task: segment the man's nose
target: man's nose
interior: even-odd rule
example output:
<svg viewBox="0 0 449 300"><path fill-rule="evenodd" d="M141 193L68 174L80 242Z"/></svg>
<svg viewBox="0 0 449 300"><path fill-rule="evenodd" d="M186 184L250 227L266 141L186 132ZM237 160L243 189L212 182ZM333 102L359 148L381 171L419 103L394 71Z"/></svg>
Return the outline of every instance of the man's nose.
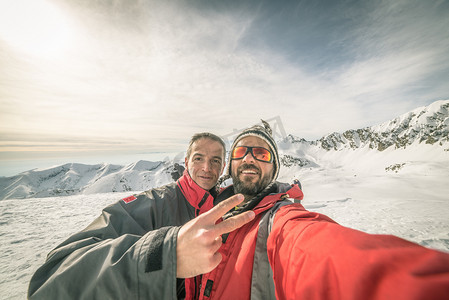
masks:
<svg viewBox="0 0 449 300"><path fill-rule="evenodd" d="M254 156L253 156L251 151L248 151L248 152L243 159L243 162L248 163L255 163L255 159Z"/></svg>
<svg viewBox="0 0 449 300"><path fill-rule="evenodd" d="M206 160L203 164L203 169L205 172L209 172L211 169L211 162L207 161Z"/></svg>

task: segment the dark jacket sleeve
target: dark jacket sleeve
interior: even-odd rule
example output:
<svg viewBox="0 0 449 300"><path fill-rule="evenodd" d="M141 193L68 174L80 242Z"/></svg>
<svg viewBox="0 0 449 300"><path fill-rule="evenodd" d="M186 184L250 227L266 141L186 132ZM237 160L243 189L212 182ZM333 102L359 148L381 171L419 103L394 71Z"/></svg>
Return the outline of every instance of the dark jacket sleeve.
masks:
<svg viewBox="0 0 449 300"><path fill-rule="evenodd" d="M280 208L277 214L267 243L269 260L274 274L276 297L282 299L447 299L449 292L449 254L423 247L419 245L391 235L373 235L341 226L324 215L306 211L299 203Z"/></svg>
<svg viewBox="0 0 449 300"><path fill-rule="evenodd" d="M179 227L175 226L169 226L163 227L165 221L157 220L161 213L154 201L150 201L144 197L129 205L137 214L133 216L124 203L120 201L104 209L101 215L90 225L84 230L74 235L50 252L44 265L37 270L30 282L28 294L29 299L176 299L176 244ZM151 220L144 223L138 221L145 217ZM139 201L143 203L144 208L139 209Z"/></svg>

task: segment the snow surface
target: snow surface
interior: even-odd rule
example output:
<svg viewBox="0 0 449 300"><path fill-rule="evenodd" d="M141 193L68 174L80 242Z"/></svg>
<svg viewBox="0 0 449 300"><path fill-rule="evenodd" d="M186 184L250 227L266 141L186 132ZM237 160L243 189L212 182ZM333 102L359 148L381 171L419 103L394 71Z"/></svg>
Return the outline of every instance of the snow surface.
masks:
<svg viewBox="0 0 449 300"><path fill-rule="evenodd" d="M331 152L315 153L315 157L308 154L308 158L317 161L318 167L301 167L297 166L281 168L280 181L290 182L300 178L305 196L303 204L307 209L325 214L343 225L370 233L393 234L428 247L449 252L449 152L440 147L425 145L416 145L405 149L398 149L384 153L366 149ZM24 299L30 278L37 268L43 263L48 252L72 234L84 228L101 212L102 208L132 193L109 193L42 198L14 199L0 201L0 234L2 238L0 264L0 299ZM303 150L280 144L280 151L285 154L295 155ZM393 164L401 166L394 170L384 170Z"/></svg>

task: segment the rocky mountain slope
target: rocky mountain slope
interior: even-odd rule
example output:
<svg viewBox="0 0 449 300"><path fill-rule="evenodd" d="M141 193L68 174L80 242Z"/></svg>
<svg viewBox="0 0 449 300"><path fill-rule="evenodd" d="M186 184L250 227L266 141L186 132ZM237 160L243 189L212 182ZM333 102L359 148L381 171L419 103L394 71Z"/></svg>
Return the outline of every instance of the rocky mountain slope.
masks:
<svg viewBox="0 0 449 300"><path fill-rule="evenodd" d="M327 150L338 150L344 148L349 148L354 149L366 147L382 151L390 147L399 148L405 148L415 143L436 144L441 145L449 143L449 100L444 101L437 101L426 107L421 107L400 116L388 122L375 126L352 130L348 130L342 133L333 133L311 143Z"/></svg>

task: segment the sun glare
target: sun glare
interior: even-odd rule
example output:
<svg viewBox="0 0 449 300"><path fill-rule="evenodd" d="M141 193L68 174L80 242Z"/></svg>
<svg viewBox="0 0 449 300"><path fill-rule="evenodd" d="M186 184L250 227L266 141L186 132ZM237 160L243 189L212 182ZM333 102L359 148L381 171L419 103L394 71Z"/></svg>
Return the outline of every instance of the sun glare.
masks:
<svg viewBox="0 0 449 300"><path fill-rule="evenodd" d="M48 2L43 0L9 0L11 1L0 0L0 39L16 49L31 55L48 58L63 55L65 51L69 48L74 34L66 17L60 9Z"/></svg>

